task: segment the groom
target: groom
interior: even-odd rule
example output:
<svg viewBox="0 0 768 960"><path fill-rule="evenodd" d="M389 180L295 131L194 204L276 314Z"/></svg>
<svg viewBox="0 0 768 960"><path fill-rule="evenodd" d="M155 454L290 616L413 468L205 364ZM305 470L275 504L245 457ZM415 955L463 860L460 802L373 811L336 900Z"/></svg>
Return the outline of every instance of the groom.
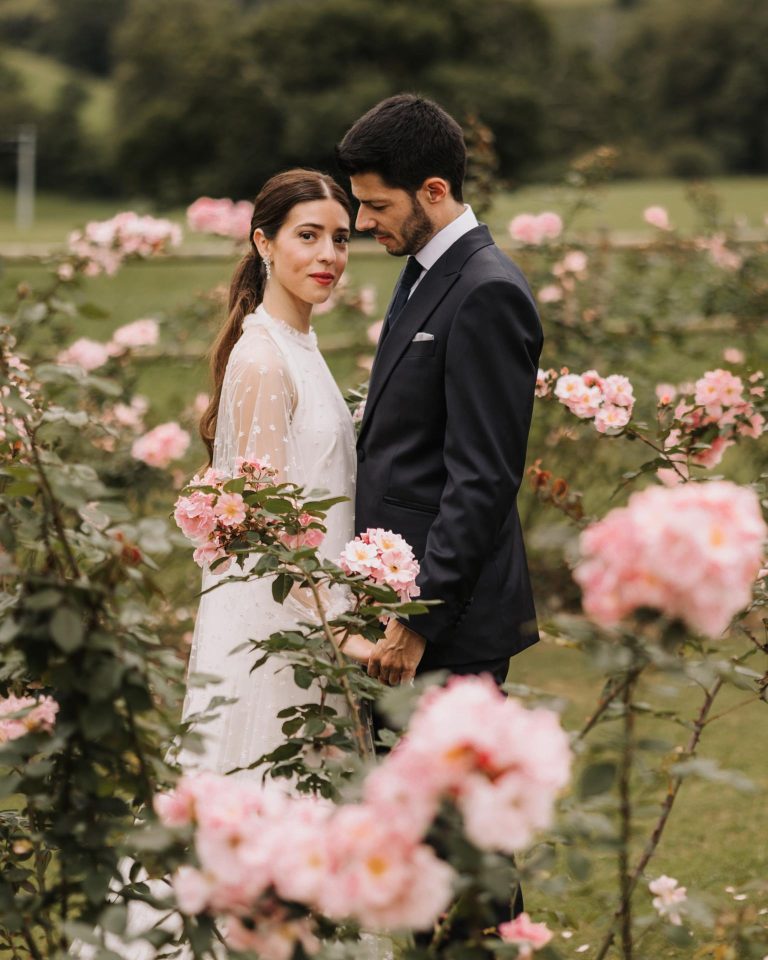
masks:
<svg viewBox="0 0 768 960"><path fill-rule="evenodd" d="M543 333L533 298L521 271L502 253L462 197L467 154L460 126L436 103L406 93L380 102L353 125L337 148L337 159L360 205L355 227L372 233L390 255L407 258L382 328L358 441L356 530L381 526L406 537L421 564L421 599L443 601L422 615L390 621L369 662L369 673L392 686L408 681L417 673L444 668L455 674L489 673L503 684L511 657L539 639L516 499L523 473Z"/></svg>

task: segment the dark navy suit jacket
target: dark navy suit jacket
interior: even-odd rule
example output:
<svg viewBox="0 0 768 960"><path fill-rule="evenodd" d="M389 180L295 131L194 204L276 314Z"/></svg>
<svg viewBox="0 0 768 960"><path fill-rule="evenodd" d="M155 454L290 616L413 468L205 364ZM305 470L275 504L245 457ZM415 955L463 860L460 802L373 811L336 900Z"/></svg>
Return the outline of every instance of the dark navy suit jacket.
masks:
<svg viewBox="0 0 768 960"><path fill-rule="evenodd" d="M388 528L407 538L421 564L421 598L442 600L426 614L411 617L408 625L428 640L421 670L487 662L514 654L538 640L534 607L516 499L523 473L538 364L543 336L535 304L522 272L496 247L486 226L478 225L455 242L424 275L377 352L358 441L356 531L372 527ZM421 330L434 339L412 339Z"/></svg>

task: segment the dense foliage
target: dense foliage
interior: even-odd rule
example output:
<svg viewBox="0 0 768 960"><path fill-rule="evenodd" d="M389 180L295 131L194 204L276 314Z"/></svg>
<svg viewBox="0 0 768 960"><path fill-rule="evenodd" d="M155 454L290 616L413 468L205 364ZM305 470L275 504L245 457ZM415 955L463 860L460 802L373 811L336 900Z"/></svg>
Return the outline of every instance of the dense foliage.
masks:
<svg viewBox="0 0 768 960"><path fill-rule="evenodd" d="M0 13L0 36L5 43L44 53L77 70L52 103L34 105L20 75L5 67L0 121L9 128L24 119L40 129L40 184L150 198L164 202L188 201L200 194L250 196L256 184L282 167L299 164L333 170L333 145L355 118L383 97L409 88L437 98L465 124L474 116L494 132L500 175L508 182L543 179L563 170L571 158L606 141L621 148L625 173L695 175L719 172L763 172L768 163L764 128L768 18L761 0L707 0L707 4L642 4L614 15L623 19L608 46L578 46L534 0L426 0L415 6L407 0L296 0L244 3L233 0L168 0L160 6L147 0L70 0L56 4L19 0ZM94 76L107 79L114 94L114 111L103 118L98 132L85 126L83 108ZM14 169L9 155L3 159L2 177L10 182Z"/></svg>

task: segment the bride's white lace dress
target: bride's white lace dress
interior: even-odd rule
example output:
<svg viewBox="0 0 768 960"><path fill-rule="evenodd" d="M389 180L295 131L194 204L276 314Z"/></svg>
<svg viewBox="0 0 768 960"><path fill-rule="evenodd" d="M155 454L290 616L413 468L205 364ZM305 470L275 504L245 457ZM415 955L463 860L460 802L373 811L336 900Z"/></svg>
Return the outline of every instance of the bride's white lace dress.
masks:
<svg viewBox="0 0 768 960"><path fill-rule="evenodd" d="M356 464L354 429L347 407L318 348L314 331L304 334L270 316L262 306L244 319L243 332L230 355L223 386L217 421L213 468L233 476L237 457L269 459L281 479L349 498L328 511L326 537L318 552L331 559L337 559L346 542L353 537L353 507ZM248 582L223 584L201 598L192 644L189 673L216 675L222 681L214 686L189 687L183 712L186 718L204 710L213 695L237 698L237 703L219 710L219 718L198 728L204 739L203 755L186 754L180 758L185 769L197 767L223 773L247 765L282 742L281 721L275 716L284 707L307 701L307 692L294 686L291 669L284 669L275 657L251 674L254 652L247 650L231 655L229 651L248 640L264 638L308 618L309 610L291 595L282 606L272 599L270 580L253 580ZM215 572L203 574L203 591L221 579Z"/></svg>
<svg viewBox="0 0 768 960"><path fill-rule="evenodd" d="M259 308L244 319L242 335L234 346L227 365L217 419L213 468L234 476L237 457L269 459L281 479L349 498L328 511L327 534L318 552L335 560L353 534L353 510L356 463L354 430L350 414L318 346L314 331L304 334ZM236 701L217 710L218 717L195 728L204 741L202 753L184 752L180 759L185 771L198 769L224 773L246 766L282 742L281 724L276 714L285 707L306 702L314 693L295 686L292 670L273 657L253 673L254 651L230 652L250 639L259 639L308 619L309 609L291 595L282 606L273 600L269 579L224 583L201 597L192 644L189 673L216 676L220 682L188 687L183 713L186 719L204 711L214 695ZM156 955L151 945L137 939L127 950L107 935L108 948L128 960L152 960ZM161 920L157 912L135 903L129 911L129 928L135 936ZM384 960L391 955L391 945L382 938L366 935L358 953L369 960ZM218 574L205 571L201 588L205 591L221 579ZM81 958L91 957L91 949L78 944L72 953ZM234 776L261 778L261 770L242 770Z"/></svg>

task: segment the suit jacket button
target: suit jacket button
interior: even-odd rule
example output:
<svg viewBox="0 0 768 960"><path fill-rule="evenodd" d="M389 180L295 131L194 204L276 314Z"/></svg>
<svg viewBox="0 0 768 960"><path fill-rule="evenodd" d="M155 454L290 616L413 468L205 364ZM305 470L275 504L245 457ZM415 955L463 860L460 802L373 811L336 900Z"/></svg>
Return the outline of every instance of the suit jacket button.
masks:
<svg viewBox="0 0 768 960"><path fill-rule="evenodd" d="M364 449L360 448L357 451L357 456L358 462L362 462L364 461L366 457L366 453Z"/></svg>

